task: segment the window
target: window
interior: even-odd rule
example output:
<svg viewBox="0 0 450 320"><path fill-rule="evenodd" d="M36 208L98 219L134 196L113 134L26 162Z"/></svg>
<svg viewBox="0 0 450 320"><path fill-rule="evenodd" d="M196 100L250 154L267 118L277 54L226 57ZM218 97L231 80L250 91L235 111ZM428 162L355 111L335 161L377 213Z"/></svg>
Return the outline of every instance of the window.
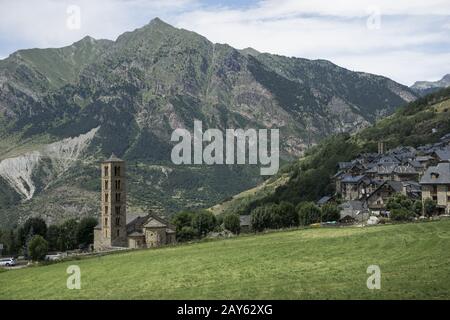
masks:
<svg viewBox="0 0 450 320"><path fill-rule="evenodd" d="M108 181L105 181L104 185L106 190L107 188L108 190Z"/></svg>
<svg viewBox="0 0 450 320"><path fill-rule="evenodd" d="M121 180L116 180L115 183L115 188L116 190L120 190L121 188Z"/></svg>
<svg viewBox="0 0 450 320"><path fill-rule="evenodd" d="M108 202L108 197L109 199L108 194L109 193L105 193L104 198L105 198L105 202Z"/></svg>
<svg viewBox="0 0 450 320"><path fill-rule="evenodd" d="M105 231L105 237L108 237L108 233L106 228Z"/></svg>
<svg viewBox="0 0 450 320"><path fill-rule="evenodd" d="M120 206L116 206L115 209L115 213L116 215L120 215Z"/></svg>
<svg viewBox="0 0 450 320"><path fill-rule="evenodd" d="M115 166L114 169L115 176L120 176L120 167L119 166Z"/></svg>
<svg viewBox="0 0 450 320"><path fill-rule="evenodd" d="M120 202L121 200L121 194L120 193L116 193L116 202Z"/></svg>
<svg viewBox="0 0 450 320"><path fill-rule="evenodd" d="M106 216L104 220L105 227L106 227L108 223L108 219Z"/></svg>
<svg viewBox="0 0 450 320"><path fill-rule="evenodd" d="M116 217L116 226L120 226L120 217Z"/></svg>
<svg viewBox="0 0 450 320"><path fill-rule="evenodd" d="M104 176L108 176L108 166L105 166L104 169Z"/></svg>
<svg viewBox="0 0 450 320"><path fill-rule="evenodd" d="M433 196L432 199L435 201L437 201L437 196Z"/></svg>
<svg viewBox="0 0 450 320"><path fill-rule="evenodd" d="M120 234L120 229L117 229L117 235L119 238Z"/></svg>
<svg viewBox="0 0 450 320"><path fill-rule="evenodd" d="M108 206L106 206L104 207L105 211L105 214L109 213L108 212Z"/></svg>

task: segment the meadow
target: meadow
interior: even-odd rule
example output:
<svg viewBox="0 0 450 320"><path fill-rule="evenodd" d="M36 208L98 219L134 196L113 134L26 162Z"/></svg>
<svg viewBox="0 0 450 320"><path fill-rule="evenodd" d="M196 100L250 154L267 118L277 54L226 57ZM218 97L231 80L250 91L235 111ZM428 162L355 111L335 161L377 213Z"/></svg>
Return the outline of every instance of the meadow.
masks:
<svg viewBox="0 0 450 320"><path fill-rule="evenodd" d="M432 222L387 225L359 228L355 227L306 229L242 236L230 239L209 241L163 248L131 251L58 263L54 264L0 272L0 299L450 299L450 219ZM81 290L69 290L66 286L68 275L66 271L69 265L79 265L81 272ZM366 272L369 265L379 265L381 272L381 289L369 290L366 284L367 278L371 275Z"/></svg>

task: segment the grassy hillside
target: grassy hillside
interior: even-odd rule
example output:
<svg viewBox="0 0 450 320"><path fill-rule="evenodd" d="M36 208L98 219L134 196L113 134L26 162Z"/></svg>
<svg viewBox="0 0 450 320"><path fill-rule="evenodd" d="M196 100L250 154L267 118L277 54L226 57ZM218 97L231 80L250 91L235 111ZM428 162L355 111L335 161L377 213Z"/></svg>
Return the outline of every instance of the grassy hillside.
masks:
<svg viewBox="0 0 450 320"><path fill-rule="evenodd" d="M377 152L377 141L384 141L388 149L403 145L414 146L437 142L444 135L450 132L450 87L419 99L401 108L392 115L379 121L372 126L362 130L354 135L342 134L331 136L306 152L304 157L280 169L279 174L273 177L259 188L254 188L252 192L245 192L213 207L214 212L236 212L242 214L249 214L252 209L264 203L286 201L296 204L301 201L316 201L322 196L334 193L334 186L330 179L336 172L338 162L351 160L360 153L367 152Z"/></svg>
<svg viewBox="0 0 450 320"><path fill-rule="evenodd" d="M18 270L12 270L0 273L0 299L216 299L417 299L450 299L450 220L436 222L356 228L337 228L309 229L274 233L167 248L136 251ZM81 270L81 290L70 290L66 288L67 266L77 264ZM366 272L368 265L378 265L381 270L381 290L370 290L365 286L368 276Z"/></svg>

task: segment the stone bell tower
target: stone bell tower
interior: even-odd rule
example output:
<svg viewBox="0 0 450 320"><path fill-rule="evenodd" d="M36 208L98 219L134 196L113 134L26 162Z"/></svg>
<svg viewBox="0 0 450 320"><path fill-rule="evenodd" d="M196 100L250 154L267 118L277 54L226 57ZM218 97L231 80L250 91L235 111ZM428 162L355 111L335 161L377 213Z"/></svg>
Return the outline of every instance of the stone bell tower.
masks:
<svg viewBox="0 0 450 320"><path fill-rule="evenodd" d="M127 247L126 220L126 171L125 162L112 154L109 158L101 163L101 191L101 231L102 245L105 247Z"/></svg>

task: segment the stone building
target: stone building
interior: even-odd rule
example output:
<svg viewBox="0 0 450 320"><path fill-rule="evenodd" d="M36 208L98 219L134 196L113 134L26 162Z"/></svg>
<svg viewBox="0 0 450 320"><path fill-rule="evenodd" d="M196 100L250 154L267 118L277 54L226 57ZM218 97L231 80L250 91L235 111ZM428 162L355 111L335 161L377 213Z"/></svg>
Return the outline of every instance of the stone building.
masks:
<svg viewBox="0 0 450 320"><path fill-rule="evenodd" d="M422 200L429 198L436 201L438 209L446 213L450 213L450 163L447 162L437 163L437 166L433 166L428 168L425 172L420 181L422 188Z"/></svg>
<svg viewBox="0 0 450 320"><path fill-rule="evenodd" d="M163 219L153 214L149 214L135 219L127 224L126 200L127 196L126 183L126 169L125 162L112 154L110 158L101 163L101 212L99 224L94 228L94 250L101 250L119 247L141 248L152 247L156 247L175 242L175 227Z"/></svg>

